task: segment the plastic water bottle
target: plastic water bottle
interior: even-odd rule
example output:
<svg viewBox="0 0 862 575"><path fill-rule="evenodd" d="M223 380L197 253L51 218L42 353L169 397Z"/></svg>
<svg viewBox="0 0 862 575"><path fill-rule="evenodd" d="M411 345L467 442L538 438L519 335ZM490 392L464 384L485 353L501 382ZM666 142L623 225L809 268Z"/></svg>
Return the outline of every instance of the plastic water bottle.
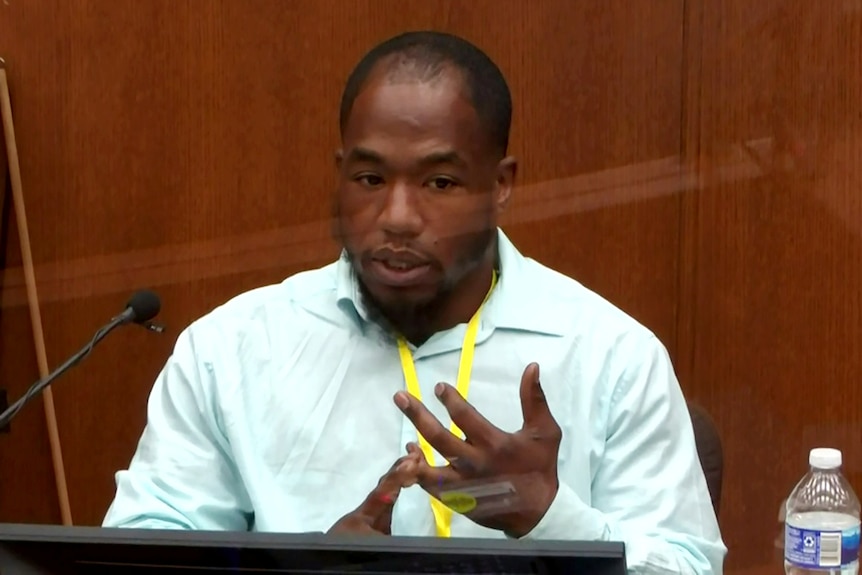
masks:
<svg viewBox="0 0 862 575"><path fill-rule="evenodd" d="M809 457L810 470L793 489L786 503L784 564L786 573L795 575L808 574L824 575L829 574L856 575L858 571L860 542L860 502L846 478L841 473L842 455L839 450L827 448L811 449Z"/></svg>

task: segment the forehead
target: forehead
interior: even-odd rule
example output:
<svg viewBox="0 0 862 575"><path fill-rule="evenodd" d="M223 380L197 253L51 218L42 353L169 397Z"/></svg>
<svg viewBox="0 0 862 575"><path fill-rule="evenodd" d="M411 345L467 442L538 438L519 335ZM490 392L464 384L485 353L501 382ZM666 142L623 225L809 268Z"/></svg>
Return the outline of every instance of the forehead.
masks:
<svg viewBox="0 0 862 575"><path fill-rule="evenodd" d="M343 138L346 153L355 146L370 149L386 157L427 154L444 149L455 152L466 158L478 162L486 152L486 138L477 114L467 96L460 76L450 73L443 73L431 81L409 80L389 81L382 73L373 76L356 98L344 130Z"/></svg>

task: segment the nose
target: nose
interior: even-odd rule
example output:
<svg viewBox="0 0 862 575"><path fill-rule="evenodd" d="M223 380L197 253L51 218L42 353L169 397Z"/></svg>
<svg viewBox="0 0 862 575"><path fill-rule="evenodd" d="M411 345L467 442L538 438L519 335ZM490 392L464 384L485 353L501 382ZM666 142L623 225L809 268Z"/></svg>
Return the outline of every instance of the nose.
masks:
<svg viewBox="0 0 862 575"><path fill-rule="evenodd" d="M415 192L408 185L397 183L387 190L381 212L378 221L383 231L391 235L413 237L418 235L421 231L423 223Z"/></svg>

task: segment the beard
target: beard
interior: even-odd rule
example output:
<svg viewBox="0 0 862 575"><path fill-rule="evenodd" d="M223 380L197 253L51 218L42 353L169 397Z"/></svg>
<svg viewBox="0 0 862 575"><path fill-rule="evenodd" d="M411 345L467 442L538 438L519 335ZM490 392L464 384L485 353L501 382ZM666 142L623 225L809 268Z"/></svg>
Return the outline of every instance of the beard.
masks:
<svg viewBox="0 0 862 575"><path fill-rule="evenodd" d="M439 313L449 299L452 289L444 283L434 294L430 299L420 301L400 300L395 300L384 303L374 296L368 288L357 271L354 259L346 250L343 256L351 263L351 273L359 289L360 302L366 313L368 321L376 324L389 333L410 333L430 324Z"/></svg>
<svg viewBox="0 0 862 575"><path fill-rule="evenodd" d="M444 271L443 278L431 296L420 300L408 298L382 301L371 292L363 280L360 271L364 254L357 254L350 250L343 234L338 233L343 249L341 257L350 265L351 273L359 289L360 303L365 310L368 320L378 325L389 333L402 333L417 344L430 336L437 319L453 297L457 297L455 291L465 277L483 262L489 250L496 242L496 226L463 237L464 248L453 266Z"/></svg>

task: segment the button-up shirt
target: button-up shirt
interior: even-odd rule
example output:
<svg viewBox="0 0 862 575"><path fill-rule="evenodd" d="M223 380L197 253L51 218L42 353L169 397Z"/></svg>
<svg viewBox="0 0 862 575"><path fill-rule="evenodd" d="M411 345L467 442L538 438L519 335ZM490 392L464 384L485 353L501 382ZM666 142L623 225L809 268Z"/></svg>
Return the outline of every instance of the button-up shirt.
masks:
<svg viewBox="0 0 862 575"><path fill-rule="evenodd" d="M359 505L418 432L393 403L393 394L406 388L395 338L367 317L351 265L343 258L328 266L292 276L281 283L246 292L200 318L182 332L149 397L147 424L128 469L116 473L117 493L103 526L285 532L325 531ZM558 457L559 490L548 511L526 538L624 541L631 572L721 573L725 550L697 454L689 412L665 348L651 331L583 285L520 254L503 232L498 230L500 277L482 312L467 400L501 430L515 432L523 423L519 394L520 377L529 362L538 362L549 408L564 433ZM466 324L437 333L412 351L425 406L448 428L451 419L432 391L437 381L455 382ZM392 516L392 535L435 536L435 525L428 494L415 485L400 494ZM506 537L455 513L450 531L453 537Z"/></svg>

